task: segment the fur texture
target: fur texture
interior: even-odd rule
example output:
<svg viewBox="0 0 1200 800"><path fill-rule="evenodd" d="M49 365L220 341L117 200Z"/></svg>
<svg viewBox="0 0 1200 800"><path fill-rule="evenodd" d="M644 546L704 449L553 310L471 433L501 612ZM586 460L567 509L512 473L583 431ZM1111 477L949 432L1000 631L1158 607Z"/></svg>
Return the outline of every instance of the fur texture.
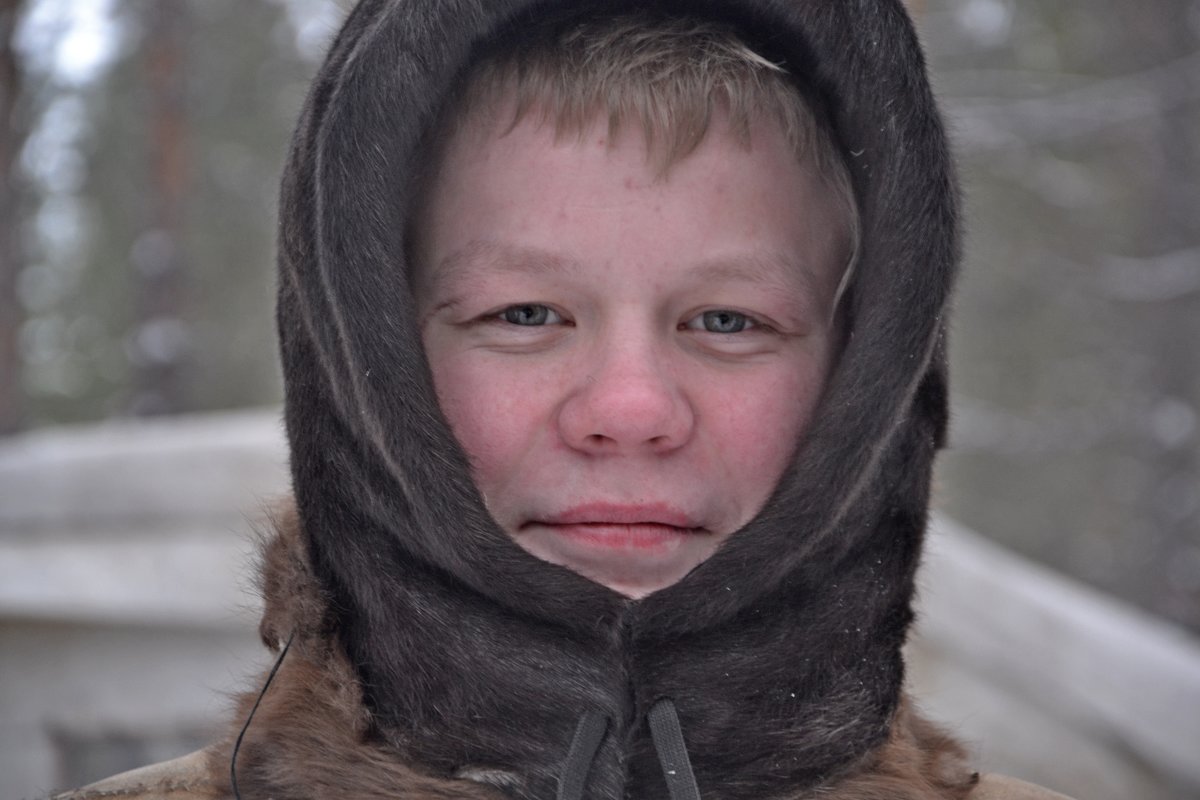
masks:
<svg viewBox="0 0 1200 800"><path fill-rule="evenodd" d="M277 536L265 547L262 583L267 609L260 629L265 641L278 652L282 640L294 635L292 647L248 726L237 760L239 790L243 797L300 800L337 797L346 800L450 800L499 800L506 795L496 787L513 787L515 778L491 765L461 764L451 776L439 776L408 760L405 753L387 742L363 704L361 685L343 651L331 637L327 599L309 567L305 545L294 514L281 516ZM770 795L791 800L822 798L829 800L945 800L966 798L978 779L964 767L961 747L916 714L906 700L901 702L886 741L839 776L812 788ZM218 790L231 794L229 771L234 743L258 696L257 691L240 697L234 727L227 738L209 751L209 771Z"/></svg>
<svg viewBox="0 0 1200 800"><path fill-rule="evenodd" d="M815 419L766 507L707 561L676 585L636 602L524 552L490 518L437 405L407 282L404 225L429 126L474 47L502 33L521 30L521 16L588 4L517 0L364 0L352 11L313 87L293 143L282 194L279 319L294 492L323 607L321 626L352 666L379 750L442 780L465 768L498 777L510 797L550 798L577 721L588 710L608 716L610 729L589 774L588 800L666 796L644 716L658 698L674 699L702 793L725 800L799 796L854 772L896 739L903 679L902 650L925 523L932 463L947 423L943 320L958 256L957 199L950 158L915 34L899 0L654 0L637 4L730 20L765 54L805 77L827 105L852 174L864 228L860 262L847 296L850 336ZM610 13L620 0L593 4ZM278 643L287 623L269 634Z"/></svg>

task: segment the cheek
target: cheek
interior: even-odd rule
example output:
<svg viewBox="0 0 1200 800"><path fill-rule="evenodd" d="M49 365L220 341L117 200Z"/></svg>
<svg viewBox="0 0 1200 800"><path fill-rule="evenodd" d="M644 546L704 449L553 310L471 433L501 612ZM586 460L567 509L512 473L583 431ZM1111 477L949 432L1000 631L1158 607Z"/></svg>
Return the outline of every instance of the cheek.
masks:
<svg viewBox="0 0 1200 800"><path fill-rule="evenodd" d="M434 381L440 405L454 434L470 459L478 486L487 496L522 457L536 431L540 413L536 403L542 392L529 392L528 384L510 370L483 360L460 357L433 366Z"/></svg>
<svg viewBox="0 0 1200 800"><path fill-rule="evenodd" d="M718 447L726 466L726 473L732 484L738 487L745 500L761 503L774 488L811 419L824 386L824 363L805 361L798 365L783 365L776 369L767 370L738 382L736 392L725 396L709 410L710 437Z"/></svg>

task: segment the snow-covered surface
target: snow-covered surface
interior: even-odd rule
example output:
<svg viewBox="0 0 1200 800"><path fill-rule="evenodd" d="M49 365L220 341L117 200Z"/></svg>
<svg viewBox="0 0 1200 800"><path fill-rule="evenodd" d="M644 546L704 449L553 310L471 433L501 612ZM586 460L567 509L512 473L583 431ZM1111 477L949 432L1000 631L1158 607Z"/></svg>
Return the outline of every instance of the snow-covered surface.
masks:
<svg viewBox="0 0 1200 800"><path fill-rule="evenodd" d="M279 410L138 421L124 421L35 432L0 441L0 539L13 539L25 534L56 536L83 534L95 527L124 527L171 526L188 519L209 520L257 513L263 504L287 489L286 452Z"/></svg>
<svg viewBox="0 0 1200 800"><path fill-rule="evenodd" d="M919 633L921 640L967 671L1014 694L1094 738L1114 745L1114 749L1200 788L1200 641L1189 633L1029 561L948 520L938 518L933 527L921 576Z"/></svg>
<svg viewBox="0 0 1200 800"><path fill-rule="evenodd" d="M97 624L147 624L184 627L251 627L257 622L258 606L248 578L254 557L252 545L241 537L218 532L197 530L168 536L112 536L66 539L0 540L0 616L21 619Z"/></svg>

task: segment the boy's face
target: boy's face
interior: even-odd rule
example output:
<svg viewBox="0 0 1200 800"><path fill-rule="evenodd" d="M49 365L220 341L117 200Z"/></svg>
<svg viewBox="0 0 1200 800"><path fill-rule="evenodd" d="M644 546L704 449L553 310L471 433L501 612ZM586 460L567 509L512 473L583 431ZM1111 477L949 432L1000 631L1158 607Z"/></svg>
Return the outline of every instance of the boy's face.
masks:
<svg viewBox="0 0 1200 800"><path fill-rule="evenodd" d="M832 301L844 257L844 224L815 174L798 160L775 125L759 122L747 151L719 117L698 149L659 177L636 125L612 143L600 124L581 139L556 135L532 115L508 133L477 119L452 139L420 222L423 271L416 277L424 340L442 409L473 465L474 477L495 520L527 551L635 598L677 582L759 511L780 477L819 400L835 349Z"/></svg>

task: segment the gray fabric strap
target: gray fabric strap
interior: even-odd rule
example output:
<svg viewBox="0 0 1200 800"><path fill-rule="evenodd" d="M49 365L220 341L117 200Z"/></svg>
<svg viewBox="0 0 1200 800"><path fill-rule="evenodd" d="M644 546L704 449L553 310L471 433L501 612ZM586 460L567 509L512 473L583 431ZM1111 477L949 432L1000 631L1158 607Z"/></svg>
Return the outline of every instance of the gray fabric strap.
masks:
<svg viewBox="0 0 1200 800"><path fill-rule="evenodd" d="M579 719L559 781L557 800L582 800L586 784L588 774L608 727L608 717L594 711L588 711Z"/></svg>
<svg viewBox="0 0 1200 800"><path fill-rule="evenodd" d="M668 698L662 698L654 704L647 715L653 741L668 789L671 800L700 800L700 794L691 766L674 703Z"/></svg>

